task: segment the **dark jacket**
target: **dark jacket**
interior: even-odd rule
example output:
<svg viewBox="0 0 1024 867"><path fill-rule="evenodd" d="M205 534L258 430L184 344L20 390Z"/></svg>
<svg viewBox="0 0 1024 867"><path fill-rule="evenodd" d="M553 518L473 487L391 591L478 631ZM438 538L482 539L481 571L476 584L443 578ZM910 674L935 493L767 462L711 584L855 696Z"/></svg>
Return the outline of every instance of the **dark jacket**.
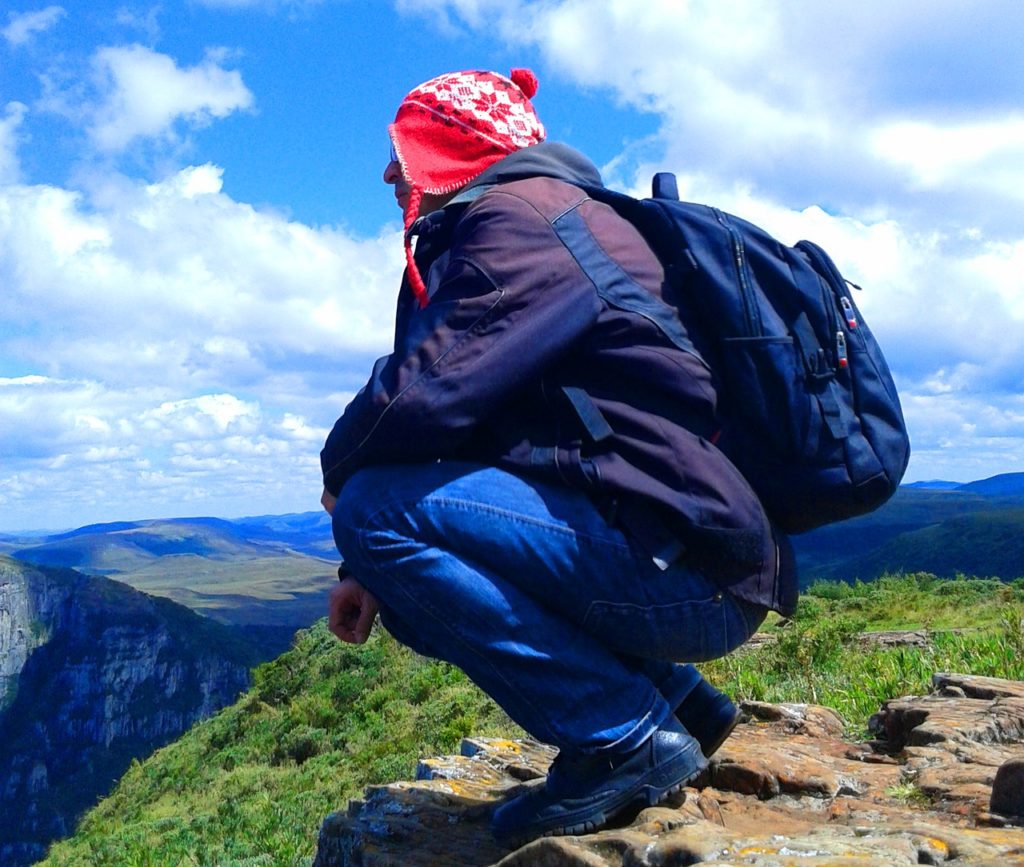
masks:
<svg viewBox="0 0 1024 867"><path fill-rule="evenodd" d="M635 229L607 206L590 199L576 185L600 185L600 174L585 158L561 144L545 143L514 153L486 171L445 208L418 220L416 260L432 300L421 310L404 283L399 298L394 352L376 362L371 378L336 423L321 454L325 485L335 495L356 470L374 464L454 459L480 461L583 490L650 553L668 559L678 554L739 597L790 614L796 602L796 580L786 539L773 533L762 507L747 482L710 440L717 429L712 375L699 357L675 347L645 315L609 302L581 268L552 226L556 221L592 235L610 262L655 296L663 296L664 269Z"/></svg>

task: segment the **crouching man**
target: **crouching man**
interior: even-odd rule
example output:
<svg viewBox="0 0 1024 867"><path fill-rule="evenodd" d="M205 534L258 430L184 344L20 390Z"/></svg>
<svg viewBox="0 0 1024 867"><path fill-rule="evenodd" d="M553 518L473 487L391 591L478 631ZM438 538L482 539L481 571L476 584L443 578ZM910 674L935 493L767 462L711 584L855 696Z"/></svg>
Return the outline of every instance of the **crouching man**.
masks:
<svg viewBox="0 0 1024 867"><path fill-rule="evenodd" d="M548 141L531 102L538 85L528 70L513 70L511 77L471 70L438 76L408 93L389 128L392 150L384 175L405 215L407 267L399 294L394 351L377 362L367 383L337 421L322 452L323 497L346 570L328 605L331 630L345 642L364 642L377 612L385 629L417 652L457 664L531 736L560 748L545 783L500 805L492 819L493 833L510 847L545 834L586 833L630 807L655 804L694 779L735 725L738 709L689 663L720 657L745 642L771 609L791 613L798 592L787 541L773 530L749 484L714 446L716 390L703 361L664 336L644 298L663 299L665 271L634 227L580 189L602 183L594 165L570 147ZM588 237L601 267L584 269L565 244L566 232Z"/></svg>

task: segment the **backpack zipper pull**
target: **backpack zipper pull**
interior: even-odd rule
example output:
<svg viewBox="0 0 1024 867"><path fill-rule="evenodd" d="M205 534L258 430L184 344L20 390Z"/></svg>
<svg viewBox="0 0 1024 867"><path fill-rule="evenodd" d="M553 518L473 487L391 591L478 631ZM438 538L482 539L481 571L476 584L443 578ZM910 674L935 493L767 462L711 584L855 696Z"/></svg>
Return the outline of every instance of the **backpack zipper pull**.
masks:
<svg viewBox="0 0 1024 867"><path fill-rule="evenodd" d="M847 344L844 332L840 329L836 334L836 350L838 366L841 370L848 367L848 357Z"/></svg>
<svg viewBox="0 0 1024 867"><path fill-rule="evenodd" d="M856 329L858 324L854 310L851 302L848 298L841 296L840 301L847 324L850 329Z"/></svg>

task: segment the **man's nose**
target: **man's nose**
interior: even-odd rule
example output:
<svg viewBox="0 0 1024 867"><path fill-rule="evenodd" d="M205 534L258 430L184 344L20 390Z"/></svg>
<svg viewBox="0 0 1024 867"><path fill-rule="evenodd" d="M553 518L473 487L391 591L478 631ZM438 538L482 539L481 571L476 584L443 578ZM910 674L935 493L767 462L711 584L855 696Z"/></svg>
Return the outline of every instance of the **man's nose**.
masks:
<svg viewBox="0 0 1024 867"><path fill-rule="evenodd" d="M388 184L396 184L401 178L401 167L397 160L393 160L388 163L383 175L383 181Z"/></svg>

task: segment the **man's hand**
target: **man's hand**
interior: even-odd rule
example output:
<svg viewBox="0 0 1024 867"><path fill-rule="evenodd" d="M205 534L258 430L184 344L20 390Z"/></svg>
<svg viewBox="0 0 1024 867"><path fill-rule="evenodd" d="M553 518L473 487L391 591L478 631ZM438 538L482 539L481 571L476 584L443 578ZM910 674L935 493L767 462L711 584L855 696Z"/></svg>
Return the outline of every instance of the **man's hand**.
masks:
<svg viewBox="0 0 1024 867"><path fill-rule="evenodd" d="M331 494L325 487L322 494L321 503L327 513L332 515L337 501L336 497Z"/></svg>
<svg viewBox="0 0 1024 867"><path fill-rule="evenodd" d="M361 644L366 641L379 607L378 603L374 596L357 582L355 578L347 577L331 591L329 599L328 623L330 631L345 643Z"/></svg>

